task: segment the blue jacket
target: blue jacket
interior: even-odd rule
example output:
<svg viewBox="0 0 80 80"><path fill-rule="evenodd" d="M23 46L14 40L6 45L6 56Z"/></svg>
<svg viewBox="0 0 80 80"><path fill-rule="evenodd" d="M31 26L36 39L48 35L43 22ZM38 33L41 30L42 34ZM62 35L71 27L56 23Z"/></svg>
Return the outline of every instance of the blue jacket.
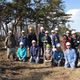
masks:
<svg viewBox="0 0 80 80"><path fill-rule="evenodd" d="M59 35L57 34L56 34L52 36L52 45L54 45L56 47L57 44L60 43Z"/></svg>
<svg viewBox="0 0 80 80"><path fill-rule="evenodd" d="M75 62L76 60L76 53L74 49L70 48L71 49L66 49L66 51L64 53L65 61L66 61L70 63L71 62Z"/></svg>
<svg viewBox="0 0 80 80"><path fill-rule="evenodd" d="M27 56L27 52L26 48L18 48L17 53L17 57L19 58L23 58L24 60Z"/></svg>
<svg viewBox="0 0 80 80"><path fill-rule="evenodd" d="M21 36L18 41L20 42L18 43L23 42L24 46L27 47L28 45L28 38L25 36Z"/></svg>
<svg viewBox="0 0 80 80"><path fill-rule="evenodd" d="M31 46L30 51L30 56L35 57L39 57L40 53L40 49L39 46L36 45L35 47Z"/></svg>
<svg viewBox="0 0 80 80"><path fill-rule="evenodd" d="M64 56L63 52L59 51L54 51L56 52L52 52L52 58L57 61L61 60L61 58L62 60Z"/></svg>

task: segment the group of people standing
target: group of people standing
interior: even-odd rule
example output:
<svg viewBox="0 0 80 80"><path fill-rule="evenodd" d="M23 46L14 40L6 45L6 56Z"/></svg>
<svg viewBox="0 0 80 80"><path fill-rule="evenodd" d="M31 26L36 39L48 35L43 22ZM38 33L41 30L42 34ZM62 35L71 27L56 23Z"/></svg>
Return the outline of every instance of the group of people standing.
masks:
<svg viewBox="0 0 80 80"><path fill-rule="evenodd" d="M39 63L42 58L44 62L49 61L50 61L52 65L56 65L60 66L62 63L63 61L65 66L65 67L69 67L74 68L77 66L79 56L79 52L78 52L80 44L80 37L76 35L76 32L75 31L69 32L71 31L67 31L66 34L63 34L62 37L59 33L58 35L58 30L59 32L58 28L56 28L53 30L51 30L51 34L49 34L49 31L45 31L44 28L45 27L40 27L40 31L39 34L36 35L34 31L33 33L33 29L31 26L29 29L29 33L26 35L24 30L21 31L21 36L18 38L16 38L15 33L14 35L12 31L10 31L9 30L8 35L5 40L5 46L7 49L7 58L10 59L10 55L14 56L13 57L13 60L25 61L27 60L27 56L29 52L29 58L30 56L29 61L32 63ZM17 50L16 52L16 48L17 46Z"/></svg>

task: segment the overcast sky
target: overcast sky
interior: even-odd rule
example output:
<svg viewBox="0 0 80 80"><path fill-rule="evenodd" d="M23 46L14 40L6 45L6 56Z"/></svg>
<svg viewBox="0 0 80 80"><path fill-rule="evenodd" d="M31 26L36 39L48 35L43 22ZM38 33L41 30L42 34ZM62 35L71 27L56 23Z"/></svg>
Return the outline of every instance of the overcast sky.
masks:
<svg viewBox="0 0 80 80"><path fill-rule="evenodd" d="M65 2L65 12L71 14L72 14L72 18L70 19L74 22L70 22L71 27L74 29L76 29L76 31L80 31L80 0L64 0Z"/></svg>

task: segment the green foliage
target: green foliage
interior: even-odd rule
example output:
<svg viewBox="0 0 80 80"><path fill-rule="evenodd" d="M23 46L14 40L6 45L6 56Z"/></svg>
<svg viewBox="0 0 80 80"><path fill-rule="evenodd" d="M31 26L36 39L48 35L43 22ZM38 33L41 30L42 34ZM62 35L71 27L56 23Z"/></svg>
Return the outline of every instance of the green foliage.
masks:
<svg viewBox="0 0 80 80"><path fill-rule="evenodd" d="M64 9L64 5L62 0L51 0L51 2L48 2L48 5L45 4L43 7L42 5L37 9L33 8L33 5L37 6L36 5L31 3L31 0L12 0L12 2L6 2L5 4L1 5L0 10L0 23L3 22L6 24L6 28L7 26L7 24L13 20L16 22L14 23L12 29L15 30L16 30L19 25L21 29L25 26L28 26L23 23L26 23L27 25L27 19L32 20L35 22L40 23L41 19L42 17L42 20L45 22L43 23L46 28L47 28L48 30L49 26L48 24L50 20L51 23L54 23L54 19L53 21L52 18L56 18L57 17L58 18L65 15ZM50 14L50 12L56 12L56 14ZM57 22L59 21L55 20L55 24L59 23ZM51 17L49 18L51 19L47 19L47 16Z"/></svg>

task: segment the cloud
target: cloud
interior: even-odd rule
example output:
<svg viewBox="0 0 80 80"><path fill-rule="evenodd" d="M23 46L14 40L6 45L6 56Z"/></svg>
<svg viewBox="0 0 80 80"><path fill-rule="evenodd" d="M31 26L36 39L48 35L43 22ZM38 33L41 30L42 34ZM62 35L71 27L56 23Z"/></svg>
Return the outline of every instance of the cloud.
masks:
<svg viewBox="0 0 80 80"><path fill-rule="evenodd" d="M71 14L72 14L71 18L70 19L72 22L69 23L72 29L77 29L75 30L80 32L80 9L72 9L70 10L66 13Z"/></svg>

